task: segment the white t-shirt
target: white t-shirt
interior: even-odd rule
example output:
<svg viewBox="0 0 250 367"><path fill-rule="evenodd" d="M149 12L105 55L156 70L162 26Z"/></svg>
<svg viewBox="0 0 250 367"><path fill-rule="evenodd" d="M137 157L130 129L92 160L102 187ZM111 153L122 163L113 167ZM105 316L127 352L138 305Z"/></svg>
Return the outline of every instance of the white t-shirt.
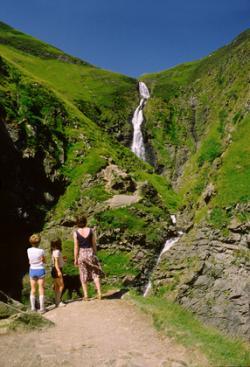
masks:
<svg viewBox="0 0 250 367"><path fill-rule="evenodd" d="M54 258L58 258L58 264L60 268L62 268L64 264L64 262L62 254L60 250L53 250L52 254L53 262L54 265Z"/></svg>
<svg viewBox="0 0 250 367"><path fill-rule="evenodd" d="M27 252L28 256L30 265L30 269L44 269L44 264L42 260L44 255L44 250L39 248L33 247L29 248L28 247Z"/></svg>

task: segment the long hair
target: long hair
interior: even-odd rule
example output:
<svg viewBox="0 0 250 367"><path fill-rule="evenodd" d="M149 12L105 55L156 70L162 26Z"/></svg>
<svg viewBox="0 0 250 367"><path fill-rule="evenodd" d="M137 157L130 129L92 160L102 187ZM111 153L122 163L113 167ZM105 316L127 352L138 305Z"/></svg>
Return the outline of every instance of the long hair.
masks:
<svg viewBox="0 0 250 367"><path fill-rule="evenodd" d="M61 239L57 238L59 239L51 240L50 244L50 248L52 254L53 250L58 250L62 251L62 243Z"/></svg>
<svg viewBox="0 0 250 367"><path fill-rule="evenodd" d="M80 228L84 228L86 226L87 222L87 218L83 215L78 217L77 218L76 222L78 227Z"/></svg>

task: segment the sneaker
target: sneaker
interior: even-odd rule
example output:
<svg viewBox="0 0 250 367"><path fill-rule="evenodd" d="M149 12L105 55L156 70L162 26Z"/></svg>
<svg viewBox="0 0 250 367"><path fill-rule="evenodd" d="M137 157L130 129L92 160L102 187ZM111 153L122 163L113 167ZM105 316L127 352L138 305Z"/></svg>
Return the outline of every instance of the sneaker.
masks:
<svg viewBox="0 0 250 367"><path fill-rule="evenodd" d="M40 309L39 308L38 313L42 314L46 313L47 310L45 309Z"/></svg>
<svg viewBox="0 0 250 367"><path fill-rule="evenodd" d="M56 306L59 307L64 307L67 305L62 301Z"/></svg>

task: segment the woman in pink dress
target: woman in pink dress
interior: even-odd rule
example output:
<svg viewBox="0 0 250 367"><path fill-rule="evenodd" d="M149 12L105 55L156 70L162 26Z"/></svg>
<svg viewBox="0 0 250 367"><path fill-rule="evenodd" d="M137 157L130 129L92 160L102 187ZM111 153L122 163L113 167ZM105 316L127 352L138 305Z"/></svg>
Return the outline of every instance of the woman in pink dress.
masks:
<svg viewBox="0 0 250 367"><path fill-rule="evenodd" d="M93 231L90 227L87 227L87 221L86 217L82 216L77 219L77 229L73 232L74 246L74 264L79 267L80 277L84 295L84 300L88 300L88 289L87 282L93 280L97 291L97 298L101 299L102 296L101 293L100 276L102 272L100 264L96 255L96 239L95 235Z"/></svg>

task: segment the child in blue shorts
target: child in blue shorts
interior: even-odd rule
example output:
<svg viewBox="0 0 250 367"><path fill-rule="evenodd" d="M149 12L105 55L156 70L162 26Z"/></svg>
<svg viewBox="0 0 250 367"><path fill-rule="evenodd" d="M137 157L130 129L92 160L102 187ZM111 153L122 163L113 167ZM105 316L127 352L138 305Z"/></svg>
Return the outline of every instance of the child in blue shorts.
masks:
<svg viewBox="0 0 250 367"><path fill-rule="evenodd" d="M38 234L34 234L28 239L32 247L28 248L27 251L30 267L29 272L31 289L30 296L31 311L36 311L35 302L36 289L38 284L39 292L39 299L40 307L39 312L44 314L45 310L45 298L44 293L45 279L45 259L44 250L39 248L38 247L41 240L40 236Z"/></svg>

